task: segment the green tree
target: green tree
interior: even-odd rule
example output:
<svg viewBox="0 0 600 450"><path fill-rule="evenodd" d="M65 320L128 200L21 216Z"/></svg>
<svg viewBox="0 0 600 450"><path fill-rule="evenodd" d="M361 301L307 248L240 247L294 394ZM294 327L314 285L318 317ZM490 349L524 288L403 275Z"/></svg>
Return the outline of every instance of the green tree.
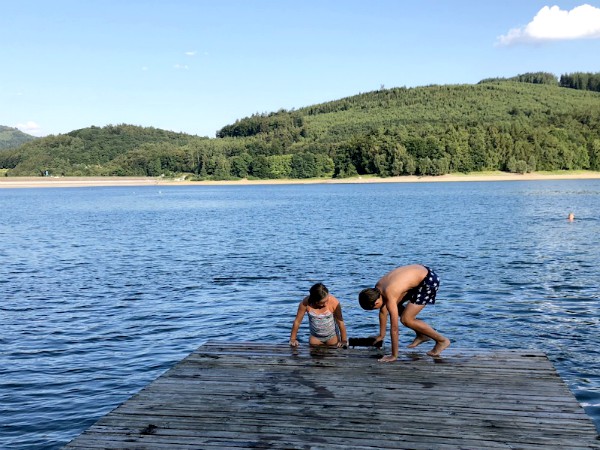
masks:
<svg viewBox="0 0 600 450"><path fill-rule="evenodd" d="M594 139L590 144L589 157L591 170L600 171L600 139Z"/></svg>
<svg viewBox="0 0 600 450"><path fill-rule="evenodd" d="M269 178L288 178L293 174L292 167L293 155L272 155L267 158L269 166Z"/></svg>
<svg viewBox="0 0 600 450"><path fill-rule="evenodd" d="M232 176L241 178L245 178L249 175L252 162L252 157L247 153L242 153L242 154L231 157L231 172Z"/></svg>
<svg viewBox="0 0 600 450"><path fill-rule="evenodd" d="M259 178L266 179L270 178L270 169L268 161L266 156L261 155L257 155L253 157L252 162L250 168L250 173L255 177Z"/></svg>
<svg viewBox="0 0 600 450"><path fill-rule="evenodd" d="M291 163L291 176L294 178L308 178L317 177L319 173L319 169L317 165L317 161L315 155L308 153L297 153L292 156Z"/></svg>

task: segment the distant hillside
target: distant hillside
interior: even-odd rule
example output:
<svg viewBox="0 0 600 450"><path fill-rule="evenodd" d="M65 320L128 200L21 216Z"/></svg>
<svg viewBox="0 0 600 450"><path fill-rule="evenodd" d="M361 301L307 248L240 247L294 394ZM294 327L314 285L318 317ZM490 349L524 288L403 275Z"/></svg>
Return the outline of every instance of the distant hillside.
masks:
<svg viewBox="0 0 600 450"><path fill-rule="evenodd" d="M294 110L253 115L221 128L216 140L128 125L89 128L28 143L16 150L0 153L0 168L8 169L8 175L39 175L45 170L57 175L166 175L186 173L202 179L343 177L359 174L373 174L381 176L410 175L438 175L451 172L472 172L488 170L523 172L539 170L586 169L600 170L600 92L562 87L552 81L552 77L542 73L521 75L510 80L490 79L475 85L438 85L410 88L383 89Z"/></svg>
<svg viewBox="0 0 600 450"><path fill-rule="evenodd" d="M0 168L9 169L7 176L41 175L47 171L52 175L79 176L129 175L141 175L158 176L165 172L170 173L183 172L187 167L186 155L180 150L189 143L206 139L182 133L177 133L149 127L142 127L122 124L115 126L93 127L76 130L69 133L41 138L25 144L16 150L0 153Z"/></svg>
<svg viewBox="0 0 600 450"><path fill-rule="evenodd" d="M359 174L397 175L410 174L436 174L490 170L521 172L537 170L582 169L600 169L600 93L563 88L556 85L503 81L488 82L475 85L450 85L386 89L299 109L249 117L221 129L217 135L222 138L253 138L274 155L284 148L284 153L326 154L334 160L336 176Z"/></svg>
<svg viewBox="0 0 600 450"><path fill-rule="evenodd" d="M0 151L8 149L13 149L18 147L24 143L36 139L35 137L22 132L19 129L3 126L0 125Z"/></svg>

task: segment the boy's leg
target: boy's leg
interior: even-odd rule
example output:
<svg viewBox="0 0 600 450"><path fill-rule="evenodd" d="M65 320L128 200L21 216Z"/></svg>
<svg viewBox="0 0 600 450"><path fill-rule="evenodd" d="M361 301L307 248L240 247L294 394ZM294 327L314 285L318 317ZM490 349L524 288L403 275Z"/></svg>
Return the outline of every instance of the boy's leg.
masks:
<svg viewBox="0 0 600 450"><path fill-rule="evenodd" d="M407 345L407 348L414 348L425 342L429 341L432 339L422 333L416 332L416 335L414 339L411 344Z"/></svg>
<svg viewBox="0 0 600 450"><path fill-rule="evenodd" d="M409 348L414 348L423 343L424 342L431 340L432 339L418 332L416 332L416 335L412 343L407 346ZM399 303L398 308L399 317L401 317L403 313L405 308L405 304L400 304Z"/></svg>
<svg viewBox="0 0 600 450"><path fill-rule="evenodd" d="M426 353L431 356L437 356L446 348L450 345L450 341L445 337L436 331L430 326L422 320L416 318L416 317L426 305L419 305L412 303L408 303L405 308L402 314L401 319L402 324L414 330L417 334L415 341L420 340L419 335L423 335L435 340L436 344L432 350ZM424 342L424 341L422 341L415 345Z"/></svg>

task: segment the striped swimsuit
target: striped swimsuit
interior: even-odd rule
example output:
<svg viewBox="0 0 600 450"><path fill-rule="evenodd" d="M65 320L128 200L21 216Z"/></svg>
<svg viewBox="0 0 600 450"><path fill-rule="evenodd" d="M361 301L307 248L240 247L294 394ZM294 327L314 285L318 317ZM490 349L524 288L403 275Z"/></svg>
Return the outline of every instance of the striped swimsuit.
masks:
<svg viewBox="0 0 600 450"><path fill-rule="evenodd" d="M337 336L335 319L334 318L334 312L340 302L330 294L324 308L316 310L310 306L307 306L307 311L309 319L310 334L324 343Z"/></svg>

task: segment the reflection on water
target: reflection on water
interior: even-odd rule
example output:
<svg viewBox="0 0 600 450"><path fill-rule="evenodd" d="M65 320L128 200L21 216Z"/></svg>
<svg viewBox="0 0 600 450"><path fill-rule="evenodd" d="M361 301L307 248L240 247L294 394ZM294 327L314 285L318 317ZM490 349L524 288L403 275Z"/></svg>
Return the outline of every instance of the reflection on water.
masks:
<svg viewBox="0 0 600 450"><path fill-rule="evenodd" d="M208 339L286 342L298 302L314 282L323 281L341 301L350 337L376 332L377 314L364 312L356 303L357 293L395 266L415 262L430 264L442 278L438 304L423 311L428 321L453 340L454 348L528 348L546 351L581 403L600 428L600 360L596 342L599 330L600 228L600 181L588 181L212 187L28 189L0 190L0 258L0 288L5 295L0 307L2 323L0 362L0 446L8 448L58 448ZM412 337L404 331L400 340L407 345ZM575 211L575 222L565 220L569 211ZM305 323L298 336L307 339Z"/></svg>

